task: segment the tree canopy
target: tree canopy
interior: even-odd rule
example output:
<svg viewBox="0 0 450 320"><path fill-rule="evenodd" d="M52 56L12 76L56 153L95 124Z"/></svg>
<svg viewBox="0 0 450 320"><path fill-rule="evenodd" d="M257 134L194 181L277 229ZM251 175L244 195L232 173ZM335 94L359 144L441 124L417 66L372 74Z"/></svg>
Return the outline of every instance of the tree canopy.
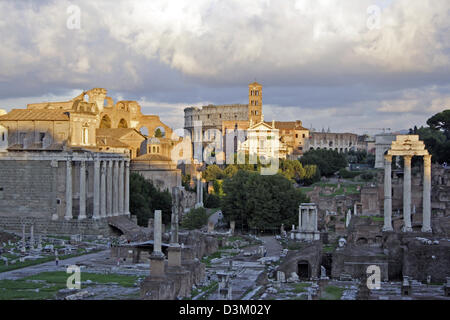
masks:
<svg viewBox="0 0 450 320"><path fill-rule="evenodd" d="M222 200L222 210L226 221L236 221L236 227L262 229L279 228L282 223L289 225L296 222L298 218L298 207L301 202L309 202L308 198L302 194L300 190L293 187L291 181L279 174L275 175L261 175L255 172L240 170L233 177L225 179L223 184L224 196Z"/></svg>
<svg viewBox="0 0 450 320"><path fill-rule="evenodd" d="M336 172L343 168L347 167L348 163L345 155L341 154L334 150L329 150L322 149L318 150L310 150L304 154L300 161L304 165L317 165L319 169L321 174L328 177L332 175Z"/></svg>
<svg viewBox="0 0 450 320"><path fill-rule="evenodd" d="M130 173L130 211L132 214L137 216L138 225L144 226L148 226L148 219L154 217L154 210L162 210L162 218L164 224L170 222L172 202L171 194L167 190L163 191L159 191L153 184L153 183L136 173Z"/></svg>
<svg viewBox="0 0 450 320"><path fill-rule="evenodd" d="M409 130L410 134L417 134L424 143L432 156L432 161L437 163L450 162L450 110L446 110L433 116L427 121L428 127L423 127L417 128L416 126L412 129Z"/></svg>

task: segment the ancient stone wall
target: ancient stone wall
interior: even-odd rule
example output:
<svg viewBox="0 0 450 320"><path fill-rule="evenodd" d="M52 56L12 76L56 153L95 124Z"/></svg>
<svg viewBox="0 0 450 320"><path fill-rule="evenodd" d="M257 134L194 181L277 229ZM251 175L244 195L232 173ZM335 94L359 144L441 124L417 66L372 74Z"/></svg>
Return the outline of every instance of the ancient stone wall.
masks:
<svg viewBox="0 0 450 320"><path fill-rule="evenodd" d="M34 217L51 218L57 207L57 189L55 183L58 176L57 168L51 166L51 161L1 161L0 170L0 216Z"/></svg>
<svg viewBox="0 0 450 320"><path fill-rule="evenodd" d="M106 219L102 219L96 220L88 219L80 221L78 220L73 220L67 221L63 220L53 221L49 219L41 218L32 218L10 217L0 216L0 228L14 233L21 236L22 230L22 223L26 223L26 231L28 234L31 224L34 224L34 230L35 234L67 235L77 234L88 235L102 235L106 236L111 234L111 230Z"/></svg>

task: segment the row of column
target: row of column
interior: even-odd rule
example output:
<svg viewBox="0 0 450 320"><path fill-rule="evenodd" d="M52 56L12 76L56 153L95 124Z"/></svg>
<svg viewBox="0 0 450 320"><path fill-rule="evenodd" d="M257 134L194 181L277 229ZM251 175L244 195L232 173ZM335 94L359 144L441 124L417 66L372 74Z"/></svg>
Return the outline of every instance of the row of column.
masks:
<svg viewBox="0 0 450 320"><path fill-rule="evenodd" d="M93 213L92 218L97 219L121 215L129 215L129 161L125 160L98 160L94 160ZM86 161L81 161L79 172L80 176L79 201L79 214L78 219L82 220L87 218L86 211ZM73 211L72 199L73 195L72 188L72 160L66 160L66 206L65 219L70 221L73 217Z"/></svg>
<svg viewBox="0 0 450 320"><path fill-rule="evenodd" d="M422 232L432 232L431 225L431 155L424 155L424 170L423 193L423 215ZM403 192L403 215L404 225L403 232L412 232L411 211L411 162L412 156L406 155L404 158L404 169ZM383 231L393 231L392 222L392 182L391 178L392 166L392 155L385 155L385 167L384 190L384 224Z"/></svg>

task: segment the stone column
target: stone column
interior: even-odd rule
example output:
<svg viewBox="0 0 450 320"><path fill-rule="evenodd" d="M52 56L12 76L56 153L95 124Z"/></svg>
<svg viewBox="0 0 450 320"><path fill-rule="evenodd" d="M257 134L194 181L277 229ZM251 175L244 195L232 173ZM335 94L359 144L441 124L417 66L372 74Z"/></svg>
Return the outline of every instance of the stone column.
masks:
<svg viewBox="0 0 450 320"><path fill-rule="evenodd" d="M100 214L101 218L105 218L106 216L106 194L107 196L106 189L106 170L107 162L105 161L101 161L101 165L100 169L101 171L101 175L100 182L101 180L100 187Z"/></svg>
<svg viewBox="0 0 450 320"><path fill-rule="evenodd" d="M129 206L129 187L130 167L130 163L129 161L125 161L125 194L124 211L125 215L130 215Z"/></svg>
<svg viewBox="0 0 450 320"><path fill-rule="evenodd" d="M200 182L201 184L200 179L200 174L197 174L197 192L196 196L197 200L197 204L201 203L200 202Z"/></svg>
<svg viewBox="0 0 450 320"><path fill-rule="evenodd" d="M107 176L107 212L107 216L110 217L113 215L113 182L113 162L114 161L110 160L108 161Z"/></svg>
<svg viewBox="0 0 450 320"><path fill-rule="evenodd" d="M404 176L403 187L404 185L403 192L403 207L404 225L403 232L412 232L411 215L411 162L412 156L406 155L404 158Z"/></svg>
<svg viewBox="0 0 450 320"><path fill-rule="evenodd" d="M66 193L65 197L66 202L65 219L66 220L70 220L73 218L72 209L72 161L73 160L69 159L66 162Z"/></svg>
<svg viewBox="0 0 450 320"><path fill-rule="evenodd" d="M393 231L392 222L392 189L391 180L392 160L392 156L388 155L385 155L385 166L384 171L385 175L384 178L384 224L383 231Z"/></svg>
<svg viewBox="0 0 450 320"><path fill-rule="evenodd" d="M201 177L200 179L200 202L203 206L203 190L204 192L203 187L203 181Z"/></svg>
<svg viewBox="0 0 450 320"><path fill-rule="evenodd" d="M424 155L424 170L423 193L423 219L422 232L432 232L431 223L431 155Z"/></svg>
<svg viewBox="0 0 450 320"><path fill-rule="evenodd" d="M34 250L34 224L31 224L30 231L30 239L29 244L30 242L30 250Z"/></svg>
<svg viewBox="0 0 450 320"><path fill-rule="evenodd" d="M114 161L114 165L113 182L113 216L118 216L119 212L119 189L118 191L119 185L119 161Z"/></svg>
<svg viewBox="0 0 450 320"><path fill-rule="evenodd" d="M154 217L154 241L153 252L150 257L151 275L153 277L159 277L164 276L165 271L164 268L164 255L161 248L162 233L161 226L162 223L161 218L161 214L162 216L161 210L155 210Z"/></svg>
<svg viewBox="0 0 450 320"><path fill-rule="evenodd" d="M100 162L97 158L94 161L94 185L93 192L94 190L93 205L93 219L100 219Z"/></svg>
<svg viewBox="0 0 450 320"><path fill-rule="evenodd" d="M86 213L86 163L85 161L81 161L80 166L80 181L79 200L80 204L79 205L79 215L77 219L82 220L87 218Z"/></svg>
<svg viewBox="0 0 450 320"><path fill-rule="evenodd" d="M162 211L160 210L155 210L154 215L154 248L153 253L157 253L158 254L162 253L162 249L161 245L162 239Z"/></svg>
<svg viewBox="0 0 450 320"><path fill-rule="evenodd" d="M118 189L119 187L118 198L118 213L119 215L123 215L124 213L124 161L119 161L119 184Z"/></svg>
<svg viewBox="0 0 450 320"><path fill-rule="evenodd" d="M25 229L26 227L24 223L22 225L22 241L21 252L24 253L26 252L26 234Z"/></svg>
<svg viewBox="0 0 450 320"><path fill-rule="evenodd" d="M299 222L298 226L300 227L298 227L299 231L301 231L302 221L302 208L300 205L299 210L299 220L298 224Z"/></svg>
<svg viewBox="0 0 450 320"><path fill-rule="evenodd" d="M355 201L354 206L354 216L358 215L357 214L357 204Z"/></svg>
<svg viewBox="0 0 450 320"><path fill-rule="evenodd" d="M318 210L316 206L314 209L314 231L317 232L318 230Z"/></svg>

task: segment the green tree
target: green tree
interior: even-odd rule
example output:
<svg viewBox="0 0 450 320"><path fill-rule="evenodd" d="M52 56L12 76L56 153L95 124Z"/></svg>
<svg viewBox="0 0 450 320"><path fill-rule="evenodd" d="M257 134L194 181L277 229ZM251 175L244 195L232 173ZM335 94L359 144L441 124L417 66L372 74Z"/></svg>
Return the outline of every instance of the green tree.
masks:
<svg viewBox="0 0 450 320"><path fill-rule="evenodd" d="M192 209L184 216L180 226L184 229L192 230L195 229L199 229L206 225L208 221L208 215L205 208L199 207L201 208Z"/></svg>
<svg viewBox="0 0 450 320"><path fill-rule="evenodd" d="M437 163L450 162L450 110L446 110L436 114L427 120L428 127L423 127L417 128L416 126L412 129L409 130L411 134L417 134L424 143L427 149L432 156L432 161ZM412 160L417 164L417 158Z"/></svg>
<svg viewBox="0 0 450 320"><path fill-rule="evenodd" d="M144 226L148 226L148 219L154 217L154 210L161 210L163 223L167 223L170 222L172 202L171 194L168 190L160 191L154 186L152 182L148 180L136 173L130 173L130 211L132 214L137 216L138 225Z"/></svg>
<svg viewBox="0 0 450 320"><path fill-rule="evenodd" d="M155 131L155 137L158 138L162 138L164 135L160 128L157 128Z"/></svg>
<svg viewBox="0 0 450 320"><path fill-rule="evenodd" d="M441 112L433 116L427 120L427 123L433 131L434 130L442 131L445 135L447 139L450 139L450 109Z"/></svg>
<svg viewBox="0 0 450 320"><path fill-rule="evenodd" d="M223 187L225 195L222 200L222 209L224 217L227 221L236 221L237 226L262 229L277 228L283 223L287 225L294 223L298 217L298 207L300 203L310 201L307 197L302 194L300 190L294 188L291 181L280 174L269 176L265 176L255 172L241 170L231 178L227 178L224 182Z"/></svg>
<svg viewBox="0 0 450 320"><path fill-rule="evenodd" d="M209 182L209 181L213 181L218 179L222 179L224 175L224 174L221 168L214 164L210 165L208 165L206 169L203 173L202 175L205 180Z"/></svg>
<svg viewBox="0 0 450 320"><path fill-rule="evenodd" d="M321 174L328 177L332 175L340 169L347 167L348 163L345 155L341 154L334 150L329 150L321 149L319 150L310 150L304 154L300 161L304 165L317 165L319 169Z"/></svg>

